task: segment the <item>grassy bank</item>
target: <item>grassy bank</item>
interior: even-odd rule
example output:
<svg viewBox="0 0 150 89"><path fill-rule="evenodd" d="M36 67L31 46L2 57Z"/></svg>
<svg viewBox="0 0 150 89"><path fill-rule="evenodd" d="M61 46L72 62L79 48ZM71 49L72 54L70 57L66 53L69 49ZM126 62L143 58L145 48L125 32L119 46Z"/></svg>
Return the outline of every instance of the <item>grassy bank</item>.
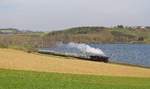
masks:
<svg viewBox="0 0 150 89"><path fill-rule="evenodd" d="M143 68L124 65L110 64L109 63L97 62L81 60L75 59L77 58L67 57L63 57L50 55L48 56L38 54L34 54L21 51L17 50L9 49L0 49L0 68L7 69L26 70L36 71L43 72L52 72L63 73L82 74L98 75L115 76L120 76L139 77L150 77L150 69Z"/></svg>
<svg viewBox="0 0 150 89"><path fill-rule="evenodd" d="M138 78L120 77L115 77L99 76L81 75L66 74L50 73L46 73L30 72L22 71L4 70L0 69L0 89L149 89L150 85L150 78Z"/></svg>

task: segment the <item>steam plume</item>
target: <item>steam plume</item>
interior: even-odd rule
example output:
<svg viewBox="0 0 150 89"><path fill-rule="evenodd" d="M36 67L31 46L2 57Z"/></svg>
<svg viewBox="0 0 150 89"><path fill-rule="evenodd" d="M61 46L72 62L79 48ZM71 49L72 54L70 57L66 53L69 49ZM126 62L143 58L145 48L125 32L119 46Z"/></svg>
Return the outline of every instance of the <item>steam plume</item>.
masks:
<svg viewBox="0 0 150 89"><path fill-rule="evenodd" d="M67 44L66 43L65 46L71 49L75 49L85 54L98 55L105 56L104 52L100 49L92 47L86 44L82 44L84 43L80 44L71 42ZM64 44L59 44L59 46L60 46L64 45Z"/></svg>

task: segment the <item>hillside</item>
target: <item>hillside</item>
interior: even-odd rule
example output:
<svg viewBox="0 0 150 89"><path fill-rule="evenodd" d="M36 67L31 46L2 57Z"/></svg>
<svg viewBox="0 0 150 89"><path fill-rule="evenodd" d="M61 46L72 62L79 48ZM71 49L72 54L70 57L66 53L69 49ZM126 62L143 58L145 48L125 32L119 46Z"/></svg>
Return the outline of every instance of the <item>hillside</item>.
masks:
<svg viewBox="0 0 150 89"><path fill-rule="evenodd" d="M107 64L99 62L93 62L89 61L79 60L75 58L68 57L52 56L53 55L48 56L44 55L27 53L26 52L9 49L0 49L0 68L5 69L25 70L44 72L52 72L63 73L80 74L97 75L114 76L120 76L137 77L150 77L150 69L146 69L144 68L127 66L123 65L111 64Z"/></svg>
<svg viewBox="0 0 150 89"><path fill-rule="evenodd" d="M140 28L118 27L109 28L105 27L75 27L77 28L72 28L61 31L57 31L51 32L50 33L45 36L47 36L52 39L54 39L58 41L69 42L71 41L76 42L93 43L150 43L150 29L148 28Z"/></svg>
<svg viewBox="0 0 150 89"><path fill-rule="evenodd" d="M31 51L36 51L38 47L39 48L52 47L57 42L68 42L87 43L137 43L150 44L150 28L140 28L128 27L124 27L118 26L120 27L114 27L110 28L106 27L77 27L59 31L47 32L39 32L25 31L21 31L13 34L9 31L15 31L12 29L1 29L0 31L5 32L5 34L0 32L0 47L3 48L12 48L24 50Z"/></svg>

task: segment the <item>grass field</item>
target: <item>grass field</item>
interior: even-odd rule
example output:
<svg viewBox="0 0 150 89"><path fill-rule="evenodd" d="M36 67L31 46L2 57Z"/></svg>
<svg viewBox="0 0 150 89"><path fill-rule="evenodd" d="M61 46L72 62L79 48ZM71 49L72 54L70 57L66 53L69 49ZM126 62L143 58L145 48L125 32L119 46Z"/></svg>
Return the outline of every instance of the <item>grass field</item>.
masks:
<svg viewBox="0 0 150 89"><path fill-rule="evenodd" d="M63 74L55 73L42 73L34 72L20 71L8 70L4 70L0 69L0 89L149 89L150 87L150 78L142 78L116 77L99 76L83 75Z"/></svg>
<svg viewBox="0 0 150 89"><path fill-rule="evenodd" d="M123 65L109 64L80 60L78 60L74 58L69 58L56 56L52 56L52 55L48 56L37 54L28 53L21 51L10 49L0 49L0 89L149 89L150 87L150 69L148 69ZM37 72L32 72L35 71Z"/></svg>
<svg viewBox="0 0 150 89"><path fill-rule="evenodd" d="M114 76L122 76L139 77L149 77L150 79L150 69L129 66L123 65L112 64L100 62L95 62L89 61L79 60L75 58L71 58L56 56L51 56L53 55L48 56L37 54L28 53L21 51L9 49L0 49L0 68L7 69L24 70L44 72L51 72L64 73L81 74L99 75Z"/></svg>

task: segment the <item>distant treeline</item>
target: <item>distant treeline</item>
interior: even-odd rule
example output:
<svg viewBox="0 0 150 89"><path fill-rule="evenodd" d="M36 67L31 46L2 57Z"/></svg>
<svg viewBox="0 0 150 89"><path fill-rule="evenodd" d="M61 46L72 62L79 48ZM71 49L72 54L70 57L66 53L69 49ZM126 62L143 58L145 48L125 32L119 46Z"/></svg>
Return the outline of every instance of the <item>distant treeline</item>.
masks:
<svg viewBox="0 0 150 89"><path fill-rule="evenodd" d="M149 44L150 42L150 27L143 27L139 26L135 27L126 27L122 25L117 25L119 26L111 27L77 27L59 31L47 32L39 32L25 31L21 31L17 29L0 29L0 47L11 48L21 49L31 51L35 50L38 48L48 47L55 46L53 45L57 42L62 42L66 43L68 42L87 43L145 43Z"/></svg>
<svg viewBox="0 0 150 89"><path fill-rule="evenodd" d="M121 25L119 25L117 26L112 28L104 27L82 27L72 28L60 31L51 32L46 35L46 37L53 38L55 40L65 42L76 42L93 43L149 43L150 39L150 28L146 27L148 28L138 27L140 26L136 27L125 27Z"/></svg>

